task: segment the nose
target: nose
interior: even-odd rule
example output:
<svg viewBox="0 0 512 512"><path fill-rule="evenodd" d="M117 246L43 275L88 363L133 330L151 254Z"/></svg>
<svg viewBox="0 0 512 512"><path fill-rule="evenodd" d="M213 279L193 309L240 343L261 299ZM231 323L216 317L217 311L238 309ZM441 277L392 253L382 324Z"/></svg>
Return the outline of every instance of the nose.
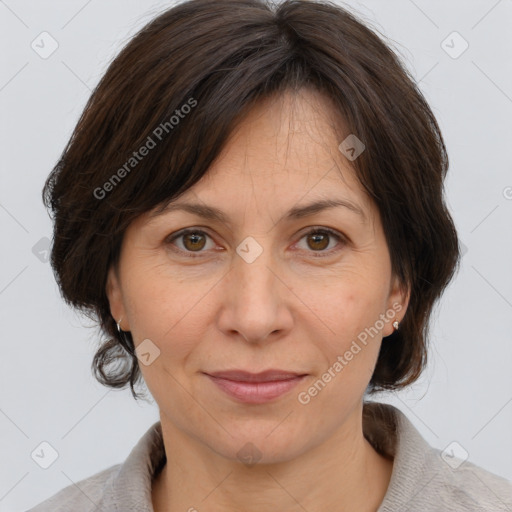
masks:
<svg viewBox="0 0 512 512"><path fill-rule="evenodd" d="M222 302L221 310L218 319L218 327L227 337L237 337L250 343L261 343L279 338L291 330L293 323L293 316L290 308L293 295L278 271L268 251L264 251L254 261L249 262L236 254L230 270L223 279Z"/></svg>

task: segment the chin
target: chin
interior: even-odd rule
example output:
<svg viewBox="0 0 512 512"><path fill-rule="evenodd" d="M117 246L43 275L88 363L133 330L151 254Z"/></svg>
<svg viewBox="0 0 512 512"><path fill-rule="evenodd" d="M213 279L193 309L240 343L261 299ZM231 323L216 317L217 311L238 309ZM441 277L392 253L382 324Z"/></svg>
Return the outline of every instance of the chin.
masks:
<svg viewBox="0 0 512 512"><path fill-rule="evenodd" d="M284 463L294 459L303 453L305 448L299 441L279 439L272 441L265 439L265 435L261 435L261 439L255 439L251 440L245 439L232 443L228 446L212 446L211 448L219 455L227 459L240 462L244 466L250 468L256 466Z"/></svg>
<svg viewBox="0 0 512 512"><path fill-rule="evenodd" d="M308 444L312 442L311 434L296 425L292 428L287 420L283 421L287 414L282 414L279 420L265 420L249 419L245 422L240 420L226 425L226 429L234 436L230 436L222 428L217 437L212 438L211 433L202 441L219 455L227 459L241 462L248 467L265 464L275 464L290 461L304 453L308 447L305 441L309 440Z"/></svg>

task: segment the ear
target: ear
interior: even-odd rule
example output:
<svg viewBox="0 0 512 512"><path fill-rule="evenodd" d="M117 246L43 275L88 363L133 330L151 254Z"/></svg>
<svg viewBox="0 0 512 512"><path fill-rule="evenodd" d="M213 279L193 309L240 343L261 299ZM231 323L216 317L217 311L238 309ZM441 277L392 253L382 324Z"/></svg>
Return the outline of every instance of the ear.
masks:
<svg viewBox="0 0 512 512"><path fill-rule="evenodd" d="M105 292L109 301L111 315L112 315L116 322L120 323L120 326L123 331L130 331L129 324L124 305L123 300L122 290L121 290L119 277L116 269L112 265L109 270L108 273Z"/></svg>
<svg viewBox="0 0 512 512"><path fill-rule="evenodd" d="M400 282L398 276L394 275L392 281L385 314L388 320L385 325L382 332L383 338L393 333L395 329L392 324L396 321L401 322L406 313L410 298L410 289L404 284Z"/></svg>

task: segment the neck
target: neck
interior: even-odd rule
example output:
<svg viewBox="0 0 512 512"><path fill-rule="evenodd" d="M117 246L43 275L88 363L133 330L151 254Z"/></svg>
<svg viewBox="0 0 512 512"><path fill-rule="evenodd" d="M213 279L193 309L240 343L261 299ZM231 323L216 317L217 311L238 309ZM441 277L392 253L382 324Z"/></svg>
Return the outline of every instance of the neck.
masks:
<svg viewBox="0 0 512 512"><path fill-rule="evenodd" d="M289 461L271 464L258 464L248 467L240 462L224 458L177 429L168 421L161 421L167 462L153 484L153 506L155 512L198 511L207 509L212 512L233 512L243 510L247 512L269 512L277 509L291 512L309 510L324 510L376 512L383 499L391 477L392 461L378 454L363 436L362 423L362 409L359 409L345 425L320 445Z"/></svg>

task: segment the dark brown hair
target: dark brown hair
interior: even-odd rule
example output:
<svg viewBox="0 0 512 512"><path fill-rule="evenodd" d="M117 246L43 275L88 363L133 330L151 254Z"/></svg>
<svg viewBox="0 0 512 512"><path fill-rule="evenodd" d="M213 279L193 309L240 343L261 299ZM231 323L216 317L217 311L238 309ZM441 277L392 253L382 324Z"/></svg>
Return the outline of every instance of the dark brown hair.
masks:
<svg viewBox="0 0 512 512"><path fill-rule="evenodd" d="M129 384L135 399L134 385L142 380L136 356L128 354L123 347L133 351L133 340L121 338L111 315L105 289L108 268L117 266L124 230L138 215L166 204L195 184L205 174L237 123L258 99L308 86L331 99L344 123L367 147L352 164L362 186L377 205L391 257L392 270L411 294L408 308L398 330L384 340L368 391L399 388L416 381L425 365L429 323L433 307L459 266L459 244L454 224L444 202L443 182L448 168L447 153L436 119L413 79L389 45L346 9L327 1L287 0L276 4L260 0L189 0L174 6L146 25L114 59L90 98L68 144L44 186L43 195L46 207L52 210L55 231L50 261L65 301L95 319L106 338L99 347L92 364L95 377L104 385L120 389Z"/></svg>

